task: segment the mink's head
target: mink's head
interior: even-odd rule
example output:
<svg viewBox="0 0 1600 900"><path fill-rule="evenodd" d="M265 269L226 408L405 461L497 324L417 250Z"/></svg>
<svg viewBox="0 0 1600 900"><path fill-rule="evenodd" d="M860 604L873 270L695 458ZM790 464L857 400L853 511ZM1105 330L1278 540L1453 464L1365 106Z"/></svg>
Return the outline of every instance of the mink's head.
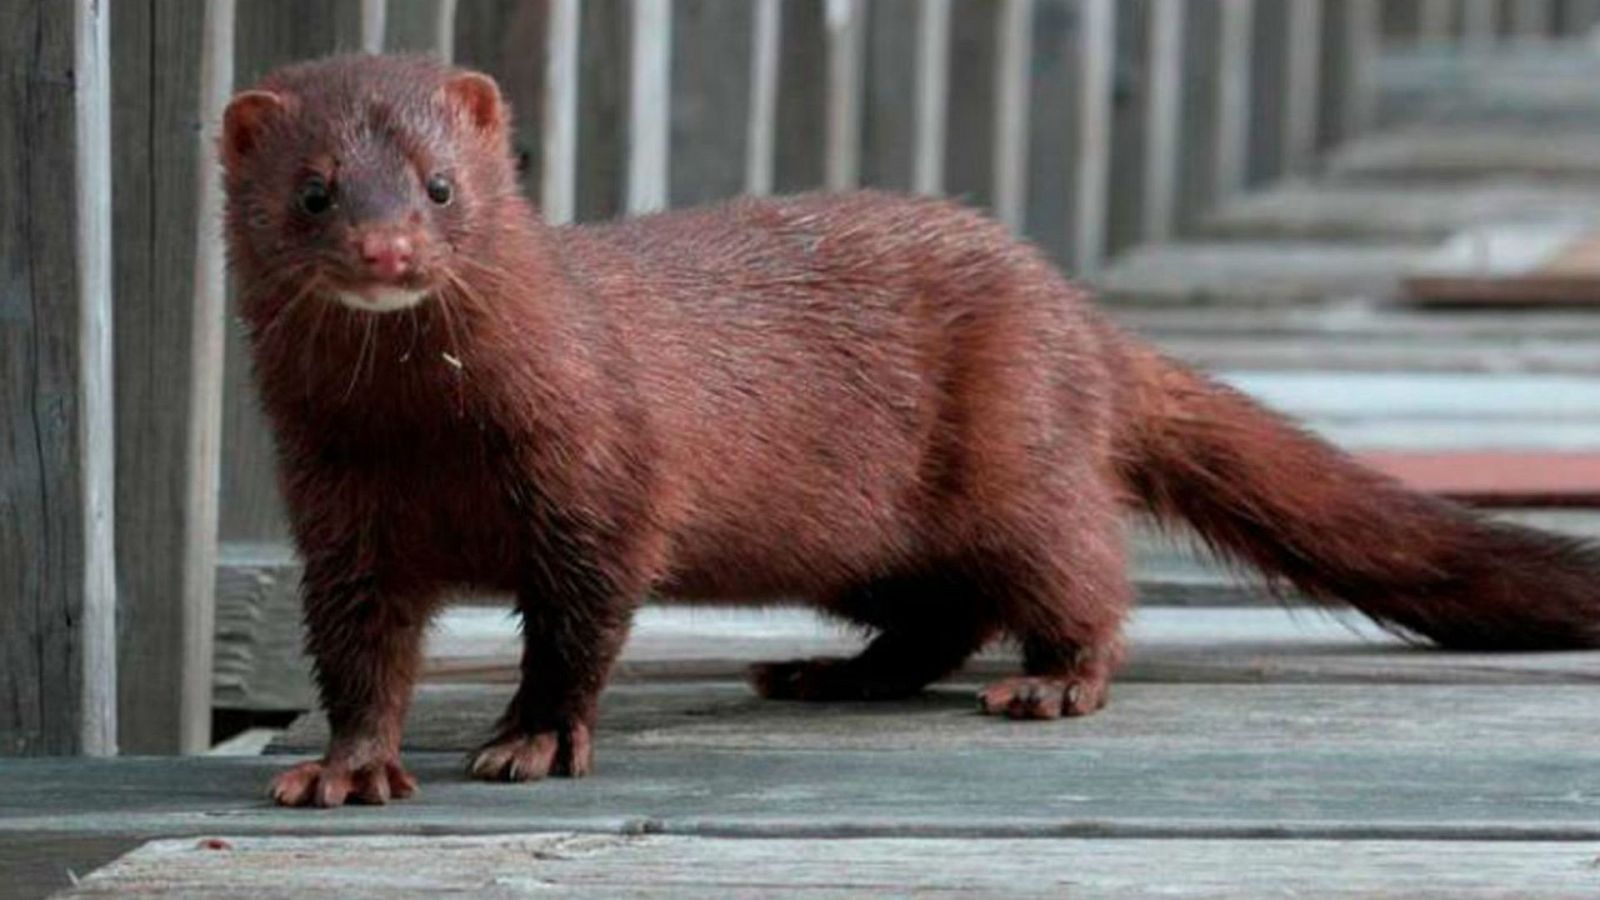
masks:
<svg viewBox="0 0 1600 900"><path fill-rule="evenodd" d="M474 257L478 242L492 239L486 220L496 206L516 196L516 177L507 139L509 115L491 78L420 57L347 56L285 67L231 100L224 117L219 149L226 175L227 221L232 261L246 284L246 316L273 312L250 307L310 295L360 310L383 312L408 308L424 301Z"/></svg>

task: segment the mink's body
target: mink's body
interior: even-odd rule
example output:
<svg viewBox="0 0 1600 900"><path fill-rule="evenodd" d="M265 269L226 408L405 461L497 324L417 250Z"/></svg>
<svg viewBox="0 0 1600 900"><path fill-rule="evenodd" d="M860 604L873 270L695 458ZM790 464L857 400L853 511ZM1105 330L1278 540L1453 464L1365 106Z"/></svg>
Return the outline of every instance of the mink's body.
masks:
<svg viewBox="0 0 1600 900"><path fill-rule="evenodd" d="M1107 324L1040 254L985 218L945 202L870 193L735 202L603 226L547 228L517 192L505 140L505 111L489 80L416 59L344 58L284 70L233 102L225 131L230 239L263 398L279 440L284 489L305 566L306 629L335 738L326 757L280 775L273 794L283 804L381 802L414 786L398 762L399 735L425 624L447 593L469 588L516 593L527 641L523 681L496 734L470 764L475 777L516 780L587 771L596 699L638 602L649 592L702 602L803 598L876 633L860 657L758 665L753 680L766 696L823 699L902 696L949 672L989 640L1006 636L1021 645L1024 673L982 693L983 710L1029 719L1088 713L1103 704L1130 601L1120 520L1128 502L1194 524L1208 542L1321 600L1350 602L1382 622L1456 646L1594 646L1600 560L1592 548L1531 530L1485 523L1450 505L1405 491L1242 397L1160 357Z"/></svg>

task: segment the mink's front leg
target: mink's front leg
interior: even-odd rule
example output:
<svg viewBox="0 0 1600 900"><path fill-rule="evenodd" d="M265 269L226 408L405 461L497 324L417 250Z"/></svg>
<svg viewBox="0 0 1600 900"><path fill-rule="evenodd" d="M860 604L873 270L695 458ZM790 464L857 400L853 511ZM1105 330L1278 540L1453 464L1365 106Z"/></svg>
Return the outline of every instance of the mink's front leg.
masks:
<svg viewBox="0 0 1600 900"><path fill-rule="evenodd" d="M528 781L550 776L583 777L593 769L591 736L601 690L627 634L636 599L632 593L601 577L578 577L570 581L564 579L566 590L553 590L551 583L521 591L518 600L523 621L524 648L519 689L498 725L494 737L472 756L467 769L472 777L492 781Z"/></svg>
<svg viewBox="0 0 1600 900"><path fill-rule="evenodd" d="M304 763L280 773L271 784L270 795L278 805L336 807L350 801L380 804L415 793L416 781L401 765L399 754L401 729L420 662L420 646L431 605L418 599L381 593L373 576L348 572L335 565L308 563L303 588L309 649L331 731L330 745L322 759Z"/></svg>

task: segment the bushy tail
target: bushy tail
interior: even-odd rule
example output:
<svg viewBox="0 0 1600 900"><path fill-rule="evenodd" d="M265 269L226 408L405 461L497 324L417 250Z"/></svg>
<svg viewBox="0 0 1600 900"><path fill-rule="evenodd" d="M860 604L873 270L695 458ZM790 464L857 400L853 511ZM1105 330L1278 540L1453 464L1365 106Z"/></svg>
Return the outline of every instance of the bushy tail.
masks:
<svg viewBox="0 0 1600 900"><path fill-rule="evenodd" d="M1347 603L1386 626L1421 635L1450 648L1520 650L1600 647L1600 546L1524 527L1490 521L1452 503L1410 491L1237 392L1130 342L1125 349L1123 420L1118 434L1119 466L1126 485L1159 519L1186 521L1217 553L1254 566L1280 585L1286 582L1314 601Z"/></svg>

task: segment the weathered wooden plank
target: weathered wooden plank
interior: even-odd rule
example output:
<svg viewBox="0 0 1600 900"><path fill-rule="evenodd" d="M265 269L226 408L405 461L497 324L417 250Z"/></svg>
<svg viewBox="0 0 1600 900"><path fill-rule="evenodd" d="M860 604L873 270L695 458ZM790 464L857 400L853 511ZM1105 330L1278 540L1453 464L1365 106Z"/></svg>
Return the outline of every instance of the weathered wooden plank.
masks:
<svg viewBox="0 0 1600 900"><path fill-rule="evenodd" d="M1003 10L999 3L976 3L967 1L952 3L948 26L946 84L941 115L945 121L940 184L942 193L973 207L988 208L994 203L995 166L995 131L1001 111L997 108L997 62L999 58L1000 17Z"/></svg>
<svg viewBox="0 0 1600 900"><path fill-rule="evenodd" d="M1579 220L1497 225L1474 228L1457 235L1420 263L1405 281L1407 298L1418 303L1561 304L1600 305L1600 235L1592 221Z"/></svg>
<svg viewBox="0 0 1600 900"><path fill-rule="evenodd" d="M1108 200L1110 187L1113 116L1114 69L1116 60L1117 10L1114 0L1081 0L1082 18L1077 51L1082 62L1079 87L1082 95L1078 107L1079 127L1079 148L1075 157L1074 270L1079 277L1091 278L1098 273L1108 252Z"/></svg>
<svg viewBox="0 0 1600 900"><path fill-rule="evenodd" d="M1035 0L1002 0L997 21L995 95L996 108L992 156L992 187L995 217L1020 233L1025 224L1030 123L1031 85Z"/></svg>
<svg viewBox="0 0 1600 900"><path fill-rule="evenodd" d="M915 121L916 107L906 99L916 95L916 29L905 26L918 16L919 0L872 0L865 7L867 21L863 66L863 113L861 127L861 182L864 186L910 192L913 182Z"/></svg>
<svg viewBox="0 0 1600 900"><path fill-rule="evenodd" d="M1146 241L1159 242L1169 239L1175 231L1178 201L1178 174L1183 144L1183 78L1185 67L1185 0L1154 0L1149 21L1149 36L1151 68L1149 78L1143 194L1142 236Z"/></svg>
<svg viewBox="0 0 1600 900"><path fill-rule="evenodd" d="M1498 40L1500 28L1500 0L1462 0L1463 42L1472 46L1482 47L1494 44Z"/></svg>
<svg viewBox="0 0 1600 900"><path fill-rule="evenodd" d="M383 46L386 52L431 53L449 59L449 51L453 49L454 0L387 0L384 22Z"/></svg>
<svg viewBox="0 0 1600 900"><path fill-rule="evenodd" d="M1218 64L1220 69L1217 114L1214 184L1212 196L1217 199L1230 197L1240 192L1248 182L1248 150L1251 125L1252 57L1255 9L1254 0L1222 0L1221 39Z"/></svg>
<svg viewBox="0 0 1600 900"><path fill-rule="evenodd" d="M11 161L0 171L0 259L5 259L5 288L0 300L0 694L0 754L113 754L117 747L114 512L115 452L113 427L110 88L109 10L99 2L35 0L0 6L0 57L8 60L0 76L7 102L0 109L0 157Z"/></svg>
<svg viewBox="0 0 1600 900"><path fill-rule="evenodd" d="M1345 0L1343 52L1345 56L1342 68L1343 80L1339 86L1340 112L1339 132L1343 140L1349 140L1370 130L1374 121L1377 93L1376 68L1382 35L1380 28L1380 8L1376 0Z"/></svg>
<svg viewBox="0 0 1600 900"><path fill-rule="evenodd" d="M832 190L844 190L857 186L860 176L862 78L866 25L866 12L861 0L826 0L825 15L827 42L824 185Z"/></svg>
<svg viewBox="0 0 1600 900"><path fill-rule="evenodd" d="M1218 166L1215 154L1220 147L1220 131L1226 117L1220 115L1222 68L1219 64L1223 0L1183 0L1185 23L1181 140L1185 151L1180 156L1177 178L1176 233L1189 232L1219 201L1215 176Z"/></svg>
<svg viewBox="0 0 1600 900"><path fill-rule="evenodd" d="M386 22L388 14L388 0L360 0L360 45L363 52L376 54L384 51L386 43Z"/></svg>
<svg viewBox="0 0 1600 900"><path fill-rule="evenodd" d="M636 214L665 208L668 199L669 131L671 118L672 0L630 0L630 82L628 108L628 164L626 210Z"/></svg>
<svg viewBox="0 0 1600 900"><path fill-rule="evenodd" d="M1111 143L1105 216L1105 258L1110 259L1142 241L1145 183L1144 155L1148 147L1146 131L1151 94L1151 44L1147 39L1154 0L1126 0L1115 3L1114 50L1111 102Z"/></svg>
<svg viewBox="0 0 1600 900"><path fill-rule="evenodd" d="M459 5L454 18L453 58L457 63L493 75L513 112L513 150L518 156L524 191L537 203L542 203L543 141L541 133L544 116L550 0L475 0ZM241 540L257 539L251 534L238 535Z"/></svg>
<svg viewBox="0 0 1600 900"><path fill-rule="evenodd" d="M1320 55L1325 45L1322 32L1325 16L1323 0L1291 0L1287 5L1286 75L1283 93L1282 173L1291 175L1305 173L1313 165L1318 150L1322 63Z"/></svg>
<svg viewBox="0 0 1600 900"><path fill-rule="evenodd" d="M824 185L828 138L829 33L826 0L785 0L782 4L781 29L782 33L777 123L778 135L774 177L776 190L782 193L815 189ZM874 0L873 8L897 0Z"/></svg>
<svg viewBox="0 0 1600 900"><path fill-rule="evenodd" d="M671 64L670 181L668 195L672 206L688 206L740 195L745 185L751 112L752 37L756 23L756 5L745 3L731 5L715 0L676 0L672 17L674 49Z"/></svg>
<svg viewBox="0 0 1600 900"><path fill-rule="evenodd" d="M777 123L777 108L782 36L781 0L756 0L752 33L750 106L746 133L745 192L758 196L770 194L773 190Z"/></svg>
<svg viewBox="0 0 1600 900"><path fill-rule="evenodd" d="M1510 31L1513 36L1524 39L1541 40L1552 35L1555 26L1556 14L1556 3L1552 0L1515 0L1507 5Z"/></svg>
<svg viewBox="0 0 1600 900"><path fill-rule="evenodd" d="M1437 44L1452 40L1455 35L1455 22L1456 0L1421 0L1420 9L1419 38L1424 42Z"/></svg>
<svg viewBox="0 0 1600 900"><path fill-rule="evenodd" d="M916 25L913 160L912 187L916 192L933 195L943 194L945 180L946 118L949 101L951 26L951 0L923 0L918 6Z"/></svg>
<svg viewBox="0 0 1600 900"><path fill-rule="evenodd" d="M581 3L578 146L581 150L576 193L577 217L580 221L606 220L620 216L625 210L627 179L629 86L630 82L629 21L625 0L587 0Z"/></svg>
<svg viewBox="0 0 1600 900"><path fill-rule="evenodd" d="M575 216L578 161L578 96L579 90L580 10L578 0L552 0L548 8L545 53L544 95L542 105L540 179L541 210L546 220L557 224L570 222Z"/></svg>
<svg viewBox="0 0 1600 900"><path fill-rule="evenodd" d="M1096 280L1106 304L1276 306L1294 304L1321 304L1329 297L1387 297L1396 291L1399 278L1417 260L1423 245L1339 244L1287 241L1190 241L1130 250Z"/></svg>
<svg viewBox="0 0 1600 900"><path fill-rule="evenodd" d="M642 894L671 897L803 895L809 897L843 897L877 893L1101 897L1178 894L1188 897L1221 898L1289 893L1341 898L1381 896L1477 896L1513 890L1522 897L1583 897L1600 889L1590 849L1579 842L1462 843L1316 841L1009 839L745 839L656 835L617 836L560 833L470 837L224 838L225 850L190 838L149 843L86 878L65 897L143 896L292 897L337 887L343 897L378 898L557 891L570 896L601 897Z"/></svg>

